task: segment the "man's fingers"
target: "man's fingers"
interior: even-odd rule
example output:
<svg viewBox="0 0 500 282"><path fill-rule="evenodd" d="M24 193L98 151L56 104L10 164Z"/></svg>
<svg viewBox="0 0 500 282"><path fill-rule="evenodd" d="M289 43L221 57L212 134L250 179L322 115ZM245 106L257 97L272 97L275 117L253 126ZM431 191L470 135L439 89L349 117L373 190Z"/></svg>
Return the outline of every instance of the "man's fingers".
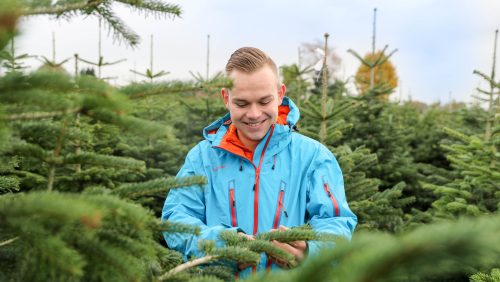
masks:
<svg viewBox="0 0 500 282"><path fill-rule="evenodd" d="M274 240L270 242L272 243L272 244L278 247L291 254L294 254L296 252L296 248L286 243L279 242L279 241Z"/></svg>
<svg viewBox="0 0 500 282"><path fill-rule="evenodd" d="M295 241L287 243L297 249L304 251L307 249L307 245L305 241Z"/></svg>
<svg viewBox="0 0 500 282"><path fill-rule="evenodd" d="M239 270L242 270L252 266L252 264L246 263L238 263L237 266Z"/></svg>
<svg viewBox="0 0 500 282"><path fill-rule="evenodd" d="M238 235L245 237L249 240L255 240L254 236L241 232L237 232Z"/></svg>
<svg viewBox="0 0 500 282"><path fill-rule="evenodd" d="M295 257L296 254L294 248L291 246L285 243L282 243L274 240L270 242L277 247L284 250L286 252L291 254ZM270 260L272 261L281 268L284 269L289 269L290 267L289 263L283 260L270 256Z"/></svg>
<svg viewBox="0 0 500 282"><path fill-rule="evenodd" d="M294 247L287 243L284 243L273 240L271 243L277 247L294 256L295 260L299 262L303 260L304 256L304 251L300 249Z"/></svg>

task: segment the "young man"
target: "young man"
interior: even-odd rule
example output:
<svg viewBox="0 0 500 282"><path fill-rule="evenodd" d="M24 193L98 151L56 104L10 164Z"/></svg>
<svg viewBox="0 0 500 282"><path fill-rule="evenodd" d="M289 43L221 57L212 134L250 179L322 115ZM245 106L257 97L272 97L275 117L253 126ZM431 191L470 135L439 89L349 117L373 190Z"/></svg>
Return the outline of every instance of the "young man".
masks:
<svg viewBox="0 0 500 282"><path fill-rule="evenodd" d="M307 222L318 232L326 232L350 238L357 222L356 217L349 208L345 196L342 173L335 158L329 150L318 142L295 132L294 127L299 118L299 111L292 101L285 96L286 87L280 83L276 65L265 53L255 48L245 47L239 49L232 54L226 66L227 75L233 80L232 89L221 89L221 96L229 113L204 129L203 134L205 139L190 151L178 176L205 175L208 182L203 189L178 189L170 191L163 208L162 219L195 225L201 227L201 236L164 234L168 246L184 254L184 258L203 255L198 248L199 240L215 240L218 246L223 246L217 234L228 229L248 237L262 232L302 225ZM287 244L278 242L272 243L290 253L300 262L306 255L311 256L319 250L321 243L300 241ZM263 255L257 269L264 269L268 266L267 257ZM273 260L273 267L286 267ZM251 268L242 270L248 272Z"/></svg>

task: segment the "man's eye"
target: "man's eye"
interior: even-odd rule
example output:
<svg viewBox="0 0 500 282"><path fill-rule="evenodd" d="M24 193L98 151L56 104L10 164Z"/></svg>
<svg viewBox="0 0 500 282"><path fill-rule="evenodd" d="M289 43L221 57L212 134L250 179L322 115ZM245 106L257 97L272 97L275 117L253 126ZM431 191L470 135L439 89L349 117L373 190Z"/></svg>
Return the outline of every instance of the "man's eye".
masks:
<svg viewBox="0 0 500 282"><path fill-rule="evenodd" d="M243 107L247 106L247 104L241 103L236 103L236 106L239 107Z"/></svg>
<svg viewBox="0 0 500 282"><path fill-rule="evenodd" d="M270 103L270 101L264 101L260 102L261 105L265 105Z"/></svg>

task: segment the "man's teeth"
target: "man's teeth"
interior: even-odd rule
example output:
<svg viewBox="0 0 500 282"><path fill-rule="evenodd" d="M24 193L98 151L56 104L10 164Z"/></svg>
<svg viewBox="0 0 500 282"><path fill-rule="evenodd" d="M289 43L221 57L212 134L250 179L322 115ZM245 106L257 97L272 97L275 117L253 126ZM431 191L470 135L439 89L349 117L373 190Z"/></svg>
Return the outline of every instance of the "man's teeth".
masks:
<svg viewBox="0 0 500 282"><path fill-rule="evenodd" d="M263 123L263 121L259 121L261 122L249 123L245 123L250 126L255 127Z"/></svg>

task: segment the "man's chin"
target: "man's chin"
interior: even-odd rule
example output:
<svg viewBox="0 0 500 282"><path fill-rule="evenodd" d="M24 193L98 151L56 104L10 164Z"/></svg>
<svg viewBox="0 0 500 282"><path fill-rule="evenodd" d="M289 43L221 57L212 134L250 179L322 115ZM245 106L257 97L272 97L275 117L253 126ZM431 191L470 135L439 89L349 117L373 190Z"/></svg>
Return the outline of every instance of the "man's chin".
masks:
<svg viewBox="0 0 500 282"><path fill-rule="evenodd" d="M243 132L244 135L246 139L257 142L260 142L265 136L267 132L267 131L265 132Z"/></svg>

